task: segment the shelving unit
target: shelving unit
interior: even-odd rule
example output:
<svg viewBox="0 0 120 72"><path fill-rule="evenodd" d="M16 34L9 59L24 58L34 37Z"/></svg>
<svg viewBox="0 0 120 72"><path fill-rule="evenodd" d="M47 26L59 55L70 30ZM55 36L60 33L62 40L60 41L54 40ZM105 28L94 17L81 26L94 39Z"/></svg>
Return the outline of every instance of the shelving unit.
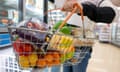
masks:
<svg viewBox="0 0 120 72"><path fill-rule="evenodd" d="M111 42L114 44L120 47L120 21L119 23L116 28L117 28L116 31L116 35L115 33L116 37L115 35L115 40Z"/></svg>
<svg viewBox="0 0 120 72"><path fill-rule="evenodd" d="M120 47L120 17L119 16L119 21L117 22L115 22L117 23L113 25L112 28L112 44L113 44Z"/></svg>
<svg viewBox="0 0 120 72"><path fill-rule="evenodd" d="M10 36L8 32L8 30L5 25L1 24L0 25L0 48L11 45Z"/></svg>
<svg viewBox="0 0 120 72"><path fill-rule="evenodd" d="M99 41L102 42L110 42L110 26L109 28L106 24L104 25L101 27L100 26L99 37Z"/></svg>
<svg viewBox="0 0 120 72"><path fill-rule="evenodd" d="M120 42L120 21L117 27L116 39L116 40Z"/></svg>

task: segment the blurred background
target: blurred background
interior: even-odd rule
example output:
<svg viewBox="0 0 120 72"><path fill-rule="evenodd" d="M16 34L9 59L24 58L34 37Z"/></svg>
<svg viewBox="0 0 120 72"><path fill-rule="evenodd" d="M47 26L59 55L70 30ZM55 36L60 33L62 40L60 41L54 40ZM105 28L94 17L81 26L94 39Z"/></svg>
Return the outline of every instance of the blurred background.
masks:
<svg viewBox="0 0 120 72"><path fill-rule="evenodd" d="M0 59L0 71L7 72L28 72L31 70L20 70L19 66L18 65L15 60L15 58L11 41L11 38L7 28L8 25L15 24L20 24L18 23L24 20L30 19L32 17L36 17L40 18L43 22L48 23L48 24L51 23L50 18L49 20L49 15L45 15L45 12L48 10L53 9L56 7L54 3L53 4L54 0L0 0ZM88 65L87 72L120 72L120 36L120 14L119 17L119 21L115 22L114 22L110 24L99 23L95 24L94 29L93 27L95 36L96 37L94 46L93 47L93 52L90 60ZM17 65L9 66L9 65L13 64L13 63ZM50 72L50 68L47 69L49 70L45 72ZM58 13L59 16L62 16L61 13ZM119 13L120 11L120 7L118 7ZM52 14L54 15L55 13L53 12ZM8 66L5 65L8 64ZM17 67L17 68L14 67L18 66ZM64 16L63 17L64 19Z"/></svg>

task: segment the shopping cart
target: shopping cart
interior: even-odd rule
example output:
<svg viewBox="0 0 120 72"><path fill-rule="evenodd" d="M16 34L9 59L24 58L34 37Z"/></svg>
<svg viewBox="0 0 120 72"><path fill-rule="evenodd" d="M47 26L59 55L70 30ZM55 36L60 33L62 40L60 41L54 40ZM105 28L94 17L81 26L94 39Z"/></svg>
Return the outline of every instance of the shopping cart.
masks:
<svg viewBox="0 0 120 72"><path fill-rule="evenodd" d="M21 22L20 24L16 25L9 26L8 28L11 35L11 39L13 44L13 46L17 61L18 61L20 67L24 69L35 68L40 68L50 67L63 64L64 65L68 66L71 65L75 65L79 63L84 59L85 55L89 52L90 48L91 47L88 47L93 45L93 38L87 38L87 36L85 34L84 23L84 19L82 9L78 4L76 4L74 9L65 19L63 17L58 19L63 19L65 20L60 23L61 22L57 23L60 24L55 31L54 26L54 24L55 24L57 20L53 20L51 17L52 16L51 13L53 10L52 10L47 14L51 14L49 16L50 19L48 20L52 22L49 23L54 23L51 30L50 26L52 25L48 25L42 24L44 25L39 25L37 20L33 19L30 19L28 23L28 21ZM81 18L83 26L82 28L76 27L70 27L71 31L69 34L65 34L63 29L63 31L60 30L65 26L66 23L73 14L77 9L78 8L80 8ZM36 21L36 23L35 23L31 21ZM57 19L56 17L55 19ZM54 11L55 13L55 10Z"/></svg>

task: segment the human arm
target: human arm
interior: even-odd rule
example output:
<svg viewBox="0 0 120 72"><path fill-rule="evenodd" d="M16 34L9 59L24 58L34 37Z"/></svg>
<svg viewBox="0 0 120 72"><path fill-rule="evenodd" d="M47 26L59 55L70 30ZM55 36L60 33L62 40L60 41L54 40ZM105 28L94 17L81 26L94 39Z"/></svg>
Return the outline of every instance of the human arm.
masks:
<svg viewBox="0 0 120 72"><path fill-rule="evenodd" d="M84 15L88 17L89 19L93 21L98 22L111 23L116 15L114 10L110 7L97 7L93 4L82 4L83 10ZM78 12L78 14L79 14L79 13Z"/></svg>
<svg viewBox="0 0 120 72"><path fill-rule="evenodd" d="M89 2L90 3L85 2L87 3L81 3L79 2L80 5L82 6L84 15L86 16L91 20L95 22L99 22L110 23L112 22L116 15L116 14L113 8L108 6L107 7L103 6L105 7L98 7L95 5ZM75 2L79 3L76 1L76 2L72 0L67 0L64 5L62 10L65 11L66 11L70 12L73 8L74 3L77 3ZM79 9L75 12L79 14Z"/></svg>

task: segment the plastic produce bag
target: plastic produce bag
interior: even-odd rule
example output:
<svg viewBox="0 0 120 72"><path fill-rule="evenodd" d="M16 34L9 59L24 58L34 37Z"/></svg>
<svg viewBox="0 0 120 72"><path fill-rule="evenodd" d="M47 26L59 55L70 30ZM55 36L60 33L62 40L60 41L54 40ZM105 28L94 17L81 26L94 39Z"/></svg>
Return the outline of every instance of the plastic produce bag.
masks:
<svg viewBox="0 0 120 72"><path fill-rule="evenodd" d="M18 38L21 38L28 41L29 42L33 44L35 44L36 48L38 48L45 47L42 45L45 45L46 48L47 43L46 39L51 37L49 35L48 33L45 33L49 30L49 26L46 24L42 22L43 21L38 18L31 18L28 20L26 20L17 25L18 29L17 27L16 31L14 31L14 34L17 34ZM46 32L42 32L42 31L46 31ZM43 44L44 42L45 44Z"/></svg>

